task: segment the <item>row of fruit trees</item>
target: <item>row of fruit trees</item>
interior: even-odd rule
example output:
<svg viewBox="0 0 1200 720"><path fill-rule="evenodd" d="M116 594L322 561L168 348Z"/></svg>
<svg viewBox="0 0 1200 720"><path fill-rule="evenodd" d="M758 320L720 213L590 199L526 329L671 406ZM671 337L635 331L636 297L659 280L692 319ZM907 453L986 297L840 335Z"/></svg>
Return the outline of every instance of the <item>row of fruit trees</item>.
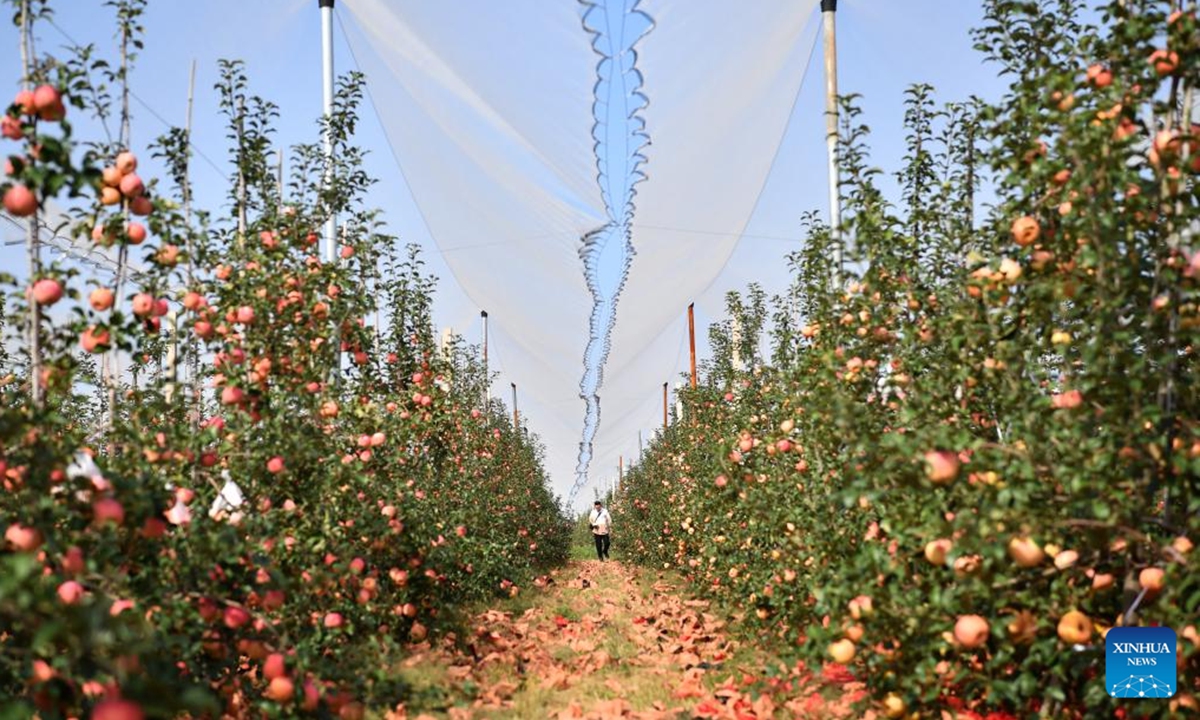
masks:
<svg viewBox="0 0 1200 720"><path fill-rule="evenodd" d="M129 144L129 74L144 39L140 22L146 0L112 0L119 47L110 57L89 45L60 58L33 53L35 29L52 18L49 0L9 0L21 30L25 85L0 119L7 162L1 191L6 212L45 232L30 237L27 282L2 275L5 352L0 357L0 717L135 719L153 717L363 716L365 707L388 708L409 698L393 669L407 645L454 623L463 604L516 594L527 579L566 558L573 525L548 488L540 444L486 396L487 373L474 348L436 342L430 313L434 283L414 250L403 253L362 198L369 185L353 135L364 82L354 74L340 80L334 114L314 129L314 142L291 147L286 184L273 174L275 105L251 93L241 65L223 62L219 92L231 142L228 210L206 213L194 207L188 166L193 154L186 128L165 133L150 150L168 170L164 178L143 177ZM113 260L110 267L43 258L46 233ZM336 260L318 256L319 230L332 214L341 219ZM102 140L79 140L72 132L76 118L104 129ZM333 142L333 162L327 166L321 139Z"/></svg>
<svg viewBox="0 0 1200 720"><path fill-rule="evenodd" d="M713 355L695 389L684 390L683 414L647 451L615 496L614 512L635 557L685 574L695 589L741 609L747 630L774 637L807 663L838 662L868 685L870 707L888 717L1169 717L1197 712L1200 675L1200 577L1192 547L1200 533L1200 240L1196 238L1200 126L1192 120L1200 71L1200 37L1194 10L1169 0L1117 0L1097 9L1072 0L987 0L976 46L1012 85L995 105L975 100L936 108L929 87L912 87L906 109L907 145L897 202L886 202L854 98L843 103L841 151L849 265L846 287L830 287L830 230L813 221L805 250L792 256L796 280L791 292L770 302L761 290L729 295L729 319L711 329ZM1171 701L1114 701L1104 685L1104 633L1118 625L1166 625L1178 633L1178 691Z"/></svg>

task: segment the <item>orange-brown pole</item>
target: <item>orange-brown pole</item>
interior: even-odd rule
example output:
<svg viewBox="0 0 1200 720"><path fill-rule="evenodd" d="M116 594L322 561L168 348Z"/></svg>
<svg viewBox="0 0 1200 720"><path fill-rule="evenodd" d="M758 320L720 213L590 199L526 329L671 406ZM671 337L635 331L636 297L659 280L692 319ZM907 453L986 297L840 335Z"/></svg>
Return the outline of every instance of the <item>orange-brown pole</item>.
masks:
<svg viewBox="0 0 1200 720"><path fill-rule="evenodd" d="M695 389L697 385L696 352L695 333L694 310L694 303L688 305L688 326L689 338L690 360L691 388Z"/></svg>

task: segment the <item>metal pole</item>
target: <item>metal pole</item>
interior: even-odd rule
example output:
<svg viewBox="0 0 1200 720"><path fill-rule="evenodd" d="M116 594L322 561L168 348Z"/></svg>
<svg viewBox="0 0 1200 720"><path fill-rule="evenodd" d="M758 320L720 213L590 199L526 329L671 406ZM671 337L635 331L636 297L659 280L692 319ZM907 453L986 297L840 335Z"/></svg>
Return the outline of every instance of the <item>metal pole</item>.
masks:
<svg viewBox="0 0 1200 720"><path fill-rule="evenodd" d="M688 305L688 326L689 338L690 360L691 388L695 389L697 385L696 351L695 334L694 307L694 302Z"/></svg>
<svg viewBox="0 0 1200 720"><path fill-rule="evenodd" d="M318 0L322 24L323 113L326 123L331 122L333 113L334 91L333 24L333 12L335 0ZM325 262L334 262L336 257L336 220L331 211L325 226ZM326 190L332 179L333 151L333 140L331 131L327 124L324 140Z"/></svg>
<svg viewBox="0 0 1200 720"><path fill-rule="evenodd" d="M194 251L190 178L190 161L192 153L192 130L197 60L193 59L190 67L185 134L187 144L184 155L183 188L183 209L187 234L186 246L187 252L187 285L189 290L193 290L195 283L195 264ZM198 432L199 416L197 409L199 405L199 350L195 336L189 333L187 342L189 394L186 404L193 434Z"/></svg>
<svg viewBox="0 0 1200 720"><path fill-rule="evenodd" d="M666 431L668 424L668 382L664 382L662 387L663 405L663 430Z"/></svg>
<svg viewBox="0 0 1200 720"><path fill-rule="evenodd" d="M513 408L514 427L519 433L520 427L517 403L517 387L515 383L510 383L512 388Z"/></svg>
<svg viewBox="0 0 1200 720"><path fill-rule="evenodd" d="M29 385L32 404L39 409L43 407L41 331L42 312L40 304L30 295L27 330L30 346ZM20 19L22 74L22 89L27 90L32 88L32 68L35 61L32 48L32 19L28 0L22 0L19 7ZM28 286L32 287L39 279L41 272L39 226L39 213L37 207L27 221L26 240L29 269Z"/></svg>
<svg viewBox="0 0 1200 720"><path fill-rule="evenodd" d="M640 429L638 432L638 446L639 450L638 457L638 461L640 462L642 458L643 454L643 441L642 432Z"/></svg>
<svg viewBox="0 0 1200 720"><path fill-rule="evenodd" d="M824 64L826 83L826 116L828 163L830 213L830 230L834 253L832 279L835 287L840 289L843 266L843 249L841 233L840 182L838 155L838 124L839 116L838 103L836 33L836 17L837 0L822 0L821 7L824 24Z"/></svg>
<svg viewBox="0 0 1200 720"><path fill-rule="evenodd" d="M178 348L179 342L178 325L179 327L177 312L172 310L167 315L165 324L169 327L170 335L170 343L168 347L166 362L169 378L163 387L163 394L168 405L172 401L176 392L178 377Z"/></svg>
<svg viewBox="0 0 1200 720"><path fill-rule="evenodd" d="M237 106L238 186L237 196L238 200L238 248L243 251L248 222L247 209L247 191L243 151L244 145L244 125L245 111L244 100L239 98Z"/></svg>
<svg viewBox="0 0 1200 720"><path fill-rule="evenodd" d="M277 156L277 186L278 201L281 207L285 201L284 186L284 153L282 148L279 148Z"/></svg>
<svg viewBox="0 0 1200 720"><path fill-rule="evenodd" d="M624 466L623 459L623 455L619 455L618 476L618 487L623 481L623 472Z"/></svg>
<svg viewBox="0 0 1200 720"><path fill-rule="evenodd" d="M488 314L486 310L481 311L482 329L482 354L484 373L484 385L483 400L484 408L486 408L490 402L490 378L488 366Z"/></svg>

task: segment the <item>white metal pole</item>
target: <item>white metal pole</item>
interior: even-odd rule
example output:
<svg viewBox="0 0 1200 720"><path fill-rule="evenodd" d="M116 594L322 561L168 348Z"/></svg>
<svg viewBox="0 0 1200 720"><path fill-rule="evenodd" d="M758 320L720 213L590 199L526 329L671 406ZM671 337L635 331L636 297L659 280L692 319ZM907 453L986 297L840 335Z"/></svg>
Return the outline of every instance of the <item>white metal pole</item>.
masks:
<svg viewBox="0 0 1200 720"><path fill-rule="evenodd" d="M335 0L317 0L321 13L322 29L323 109L326 122L330 121L333 113L334 91L333 24L333 12ZM325 244L324 253L326 262L334 262L336 257L336 220L331 213L326 222L325 231ZM332 136L327 130L324 140L325 162L325 178L327 186L332 177L333 143Z"/></svg>
<svg viewBox="0 0 1200 720"><path fill-rule="evenodd" d="M831 236L834 251L832 279L835 288L840 291L843 268L843 248L841 228L840 189L839 188L840 178L838 156L838 102L836 32L836 18L837 0L822 0L821 5L824 28L824 64L826 83L826 115Z"/></svg>
<svg viewBox="0 0 1200 720"><path fill-rule="evenodd" d="M177 311L172 310L167 314L165 324L170 334L170 343L168 347L166 360L168 377L167 381L163 386L163 396L168 404L172 401L176 391L178 376L178 344L179 340Z"/></svg>
<svg viewBox="0 0 1200 720"><path fill-rule="evenodd" d="M484 374L484 383L483 404L485 411L490 403L490 373L488 363L488 314L486 310L481 310L482 332L482 355Z"/></svg>

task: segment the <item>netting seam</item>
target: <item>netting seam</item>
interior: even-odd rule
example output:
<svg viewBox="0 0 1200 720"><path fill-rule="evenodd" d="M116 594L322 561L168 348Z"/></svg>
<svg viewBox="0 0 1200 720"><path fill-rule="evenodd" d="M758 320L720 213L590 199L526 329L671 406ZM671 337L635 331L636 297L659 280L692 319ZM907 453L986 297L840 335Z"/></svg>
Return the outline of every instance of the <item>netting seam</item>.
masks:
<svg viewBox="0 0 1200 720"><path fill-rule="evenodd" d="M642 111L650 101L642 91L643 78L637 67L636 45L654 26L653 19L637 8L642 0L619 0L621 16L619 37L612 37L611 19L615 8L606 0L579 0L586 8L582 20L584 30L592 35L592 48L599 56L593 106L597 180L610 222L583 236L579 252L587 284L593 300L593 309L589 321L589 340L583 356L584 373L580 383L580 398L584 400L586 408L575 479L569 495L571 503L585 484L593 452L593 441L601 421L599 389L603 386L603 371L611 350L611 334L616 316L616 308L635 254L631 225L635 210L636 185L647 178L640 168L647 160L640 150L650 143ZM624 165L620 186L621 197L614 197L613 185L616 168L609 168L608 161L616 156L609 144L609 98L613 97L612 84L620 82L622 92L615 98L623 103L625 128L621 136L625 148L620 157ZM624 242L624 257L618 283L607 294L601 283L601 257L610 242ZM644 26L634 37L626 37L629 18L634 18Z"/></svg>

